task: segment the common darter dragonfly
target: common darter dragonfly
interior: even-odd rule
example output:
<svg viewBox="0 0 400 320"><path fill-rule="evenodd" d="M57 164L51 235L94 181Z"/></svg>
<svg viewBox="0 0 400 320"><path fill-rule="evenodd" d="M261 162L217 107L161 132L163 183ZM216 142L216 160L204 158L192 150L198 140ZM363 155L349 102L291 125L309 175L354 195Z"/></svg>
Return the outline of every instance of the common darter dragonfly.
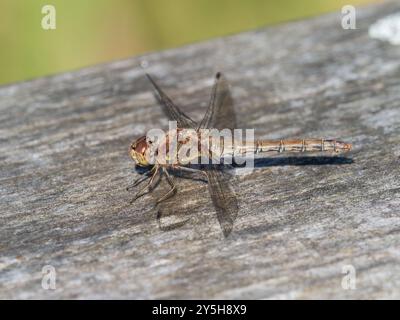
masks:
<svg viewBox="0 0 400 320"><path fill-rule="evenodd" d="M331 154L343 153L352 149L351 144L334 139L300 139L260 140L226 143L221 143L220 137L218 142L203 133L213 129L233 129L237 126L227 80L219 71L215 77L208 108L202 120L198 123L193 120L176 105L172 101L157 84L150 75L145 74L153 87L156 98L170 120L176 121L177 128L167 132L164 139L153 141L147 136L140 137L131 144L129 153L137 166L149 169L146 173L126 189L134 188L147 181L145 185L137 193L131 203L148 192L154 195L159 218L163 215L169 215L171 210L176 210L183 203L188 201L187 195L179 197L181 191L180 184L180 174L189 175L189 179L199 179L207 182L208 188L223 234L227 236L231 233L238 210L237 198L230 182L232 176L227 172L231 165L224 164L222 160L228 158L244 157L249 154L257 154L268 157L271 153L292 152L304 153L317 152L323 152ZM187 157L172 156L172 152L177 153L185 147L191 141L197 152L195 156ZM176 148L172 148L168 145L172 137L176 138ZM205 156L207 163L195 161ZM164 158L157 157L162 153ZM218 148L212 147L218 144Z"/></svg>

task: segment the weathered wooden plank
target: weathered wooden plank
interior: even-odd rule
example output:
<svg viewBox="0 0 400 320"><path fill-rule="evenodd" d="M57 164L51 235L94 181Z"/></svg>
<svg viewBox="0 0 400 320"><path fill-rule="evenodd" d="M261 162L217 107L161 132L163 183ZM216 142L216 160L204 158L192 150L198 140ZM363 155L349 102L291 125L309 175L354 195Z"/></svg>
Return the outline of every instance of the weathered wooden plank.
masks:
<svg viewBox="0 0 400 320"><path fill-rule="evenodd" d="M390 2L357 10L357 30L343 30L336 14L245 33L68 73L0 88L0 298L400 298L400 273L399 256L400 234L399 208L400 104L400 48L368 37L368 27L378 19L400 10L400 3ZM241 127L255 128L257 136L267 138L296 136L313 137L339 137L354 144L351 160L319 158L275 158L258 162L255 172L239 177L240 209L231 237L224 239L204 187L200 182L196 193L205 195L199 206L201 213L188 212L189 222L179 228L166 232L159 229L150 196L143 197L134 205L128 205L132 195L123 189L138 176L127 153L130 141L154 127L166 127L167 123L152 95L151 87L138 66L143 60L164 88L193 118L200 119L204 112L215 71L222 70L232 84L232 93ZM41 268L46 265L53 265L57 273L56 290L43 290ZM357 290L345 290L341 287L344 265L355 266Z"/></svg>

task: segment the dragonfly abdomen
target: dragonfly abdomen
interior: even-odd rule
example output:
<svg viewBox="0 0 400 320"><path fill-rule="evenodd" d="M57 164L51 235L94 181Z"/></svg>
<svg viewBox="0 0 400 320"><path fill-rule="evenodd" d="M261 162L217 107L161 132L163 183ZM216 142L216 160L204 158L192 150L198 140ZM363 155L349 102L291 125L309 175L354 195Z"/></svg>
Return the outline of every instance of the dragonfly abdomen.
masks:
<svg viewBox="0 0 400 320"><path fill-rule="evenodd" d="M329 152L340 153L350 151L353 145L334 139L287 139L283 140L256 140L255 143L241 145L235 148L235 153L238 155L243 156L247 153L274 153L289 152L293 153L300 152Z"/></svg>

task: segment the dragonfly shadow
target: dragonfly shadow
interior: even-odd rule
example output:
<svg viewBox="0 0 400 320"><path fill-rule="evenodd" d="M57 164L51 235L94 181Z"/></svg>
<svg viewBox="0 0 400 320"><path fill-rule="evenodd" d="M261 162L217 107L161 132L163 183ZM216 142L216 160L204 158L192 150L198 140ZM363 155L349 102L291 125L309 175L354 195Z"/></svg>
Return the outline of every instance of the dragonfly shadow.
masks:
<svg viewBox="0 0 400 320"><path fill-rule="evenodd" d="M167 170L170 177L178 189L169 197L159 202L159 201L167 192L171 186L167 183L165 173L160 170L157 175L151 187L147 192L153 196L154 205L152 211L156 213L156 218L159 229L163 231L171 231L179 228L185 225L191 219L190 216L192 212L183 211L179 209L179 204L183 200L179 197L185 192L185 188L182 182L186 180L197 181L203 184L208 182L204 176L200 172L186 172L169 167ZM136 173L142 176L149 175L151 167L144 167L136 166L134 170ZM179 221L184 216L189 217Z"/></svg>
<svg viewBox="0 0 400 320"><path fill-rule="evenodd" d="M257 168L279 166L309 166L332 165L344 165L351 164L355 161L352 159L347 157L337 156L339 157L325 156L305 156L303 157L279 157L256 159L254 161L254 167Z"/></svg>
<svg viewBox="0 0 400 320"><path fill-rule="evenodd" d="M133 171L137 173L138 174L146 174L150 169L150 167L144 167L138 166L136 165L133 169Z"/></svg>

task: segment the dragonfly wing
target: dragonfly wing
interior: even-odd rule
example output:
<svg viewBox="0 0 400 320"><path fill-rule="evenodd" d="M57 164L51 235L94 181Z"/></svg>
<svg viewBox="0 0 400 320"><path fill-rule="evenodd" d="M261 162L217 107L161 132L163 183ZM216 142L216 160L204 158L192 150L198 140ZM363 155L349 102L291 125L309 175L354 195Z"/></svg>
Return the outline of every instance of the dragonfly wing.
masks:
<svg viewBox="0 0 400 320"><path fill-rule="evenodd" d="M154 88L156 93L156 97L159 103L163 106L163 110L166 114L169 120L173 120L177 122L177 126L181 128L196 128L197 124L188 116L181 111L179 107L174 104L170 98L166 95L152 78L149 74L145 73L147 77L152 84Z"/></svg>
<svg viewBox="0 0 400 320"><path fill-rule="evenodd" d="M215 79L208 108L201 122L198 127L200 129L207 128L226 129L224 128L232 129L236 128L236 118L233 106L233 101L230 92L228 83L226 79L222 74L223 73L218 72L215 77Z"/></svg>
<svg viewBox="0 0 400 320"><path fill-rule="evenodd" d="M212 201L217 213L217 217L225 236L228 236L232 231L234 220L236 219L238 208L237 198L230 182L231 176L223 170L224 166L220 165L210 165L207 170L208 184L209 191ZM208 128L215 128L220 130L225 129L233 129L237 127L236 118L233 106L233 101L230 92L228 83L226 79L219 71L216 75L208 108L204 117L199 125L199 129ZM225 164L225 168L232 167Z"/></svg>
<svg viewBox="0 0 400 320"><path fill-rule="evenodd" d="M228 128L232 129L236 127L236 120L228 84L226 80L221 73L217 73L212 91L211 99L206 113L199 126L179 109L158 86L148 74L147 76L157 92L157 98L170 119L177 121L178 127L185 128L210 128L223 129ZM189 220L188 212L192 212L202 208L201 197L193 197L194 194L202 194L199 189L199 186L194 183L192 179L180 179L176 177L170 177L177 189L175 193L163 201L157 204L157 215L161 230L170 230L183 225ZM213 204L216 209L218 220L225 236L227 236L231 233L234 221L237 215L238 205L236 197L232 187L229 181L229 176L222 171L220 166L214 166L212 164L206 172L208 180L208 187L212 200ZM156 200L161 198L171 189L171 185L163 172L160 176L160 181L152 193Z"/></svg>
<svg viewBox="0 0 400 320"><path fill-rule="evenodd" d="M225 237L226 237L231 233L233 226L234 221L236 218L238 210L238 205L236 196L234 191L229 181L230 175L221 170L222 166L218 165L216 166L211 166L206 172L208 179L208 186L212 201L217 213L217 217Z"/></svg>

